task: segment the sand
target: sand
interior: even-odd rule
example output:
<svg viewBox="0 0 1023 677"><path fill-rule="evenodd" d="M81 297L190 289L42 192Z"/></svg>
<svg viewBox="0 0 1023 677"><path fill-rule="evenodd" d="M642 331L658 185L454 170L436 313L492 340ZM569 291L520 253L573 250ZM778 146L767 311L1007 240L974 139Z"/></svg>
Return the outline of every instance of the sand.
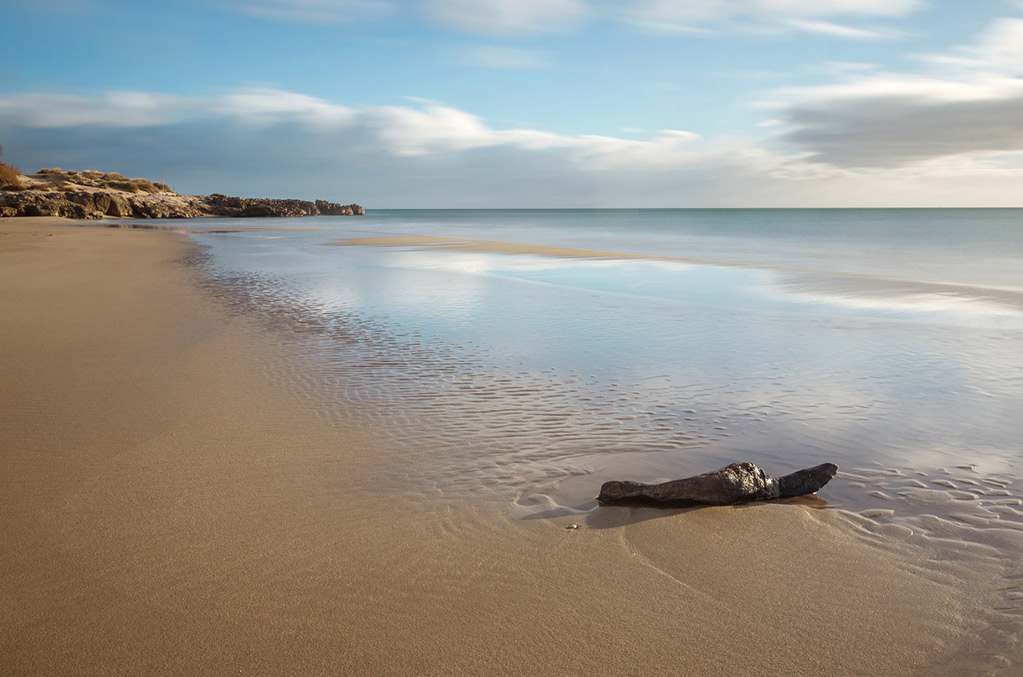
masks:
<svg viewBox="0 0 1023 677"><path fill-rule="evenodd" d="M684 511L608 508L576 516L393 490L394 459L402 453L378 442L370 412L325 406L307 365L287 341L204 290L187 258L193 245L174 233L87 228L49 219L4 219L0 223L0 665L11 674L485 674L900 675L947 662L974 628L969 587L957 579L922 575L898 548L878 547L841 513L798 502ZM417 459L408 460L405 482L414 485Z"/></svg>

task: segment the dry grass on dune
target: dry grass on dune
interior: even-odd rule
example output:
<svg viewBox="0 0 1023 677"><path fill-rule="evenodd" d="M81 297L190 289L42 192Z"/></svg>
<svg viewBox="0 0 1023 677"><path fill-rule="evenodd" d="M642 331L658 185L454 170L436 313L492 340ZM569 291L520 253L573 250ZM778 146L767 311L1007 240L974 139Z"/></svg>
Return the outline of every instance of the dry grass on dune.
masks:
<svg viewBox="0 0 1023 677"><path fill-rule="evenodd" d="M174 192L168 185L143 178L128 178L117 172L104 172L96 170L72 171L66 171L59 168L46 168L39 170L35 178L57 187L66 187L73 184L88 187L112 190L117 190L137 194L141 193L156 194Z"/></svg>
<svg viewBox="0 0 1023 677"><path fill-rule="evenodd" d="M21 174L18 168L1 161L0 162L0 188L7 190L22 190L24 187L21 178ZM0 147L0 155L2 155L2 147Z"/></svg>

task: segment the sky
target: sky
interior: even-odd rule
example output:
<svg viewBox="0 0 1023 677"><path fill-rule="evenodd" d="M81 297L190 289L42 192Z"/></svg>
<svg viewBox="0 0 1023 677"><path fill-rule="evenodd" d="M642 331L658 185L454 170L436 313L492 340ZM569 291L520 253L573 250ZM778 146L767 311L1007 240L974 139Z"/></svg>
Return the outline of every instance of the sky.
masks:
<svg viewBox="0 0 1023 677"><path fill-rule="evenodd" d="M29 173L45 167L105 170L164 181L180 192L326 199L374 208L513 207L916 207L1023 206L1023 0L160 0L0 0L0 140L6 161Z"/></svg>

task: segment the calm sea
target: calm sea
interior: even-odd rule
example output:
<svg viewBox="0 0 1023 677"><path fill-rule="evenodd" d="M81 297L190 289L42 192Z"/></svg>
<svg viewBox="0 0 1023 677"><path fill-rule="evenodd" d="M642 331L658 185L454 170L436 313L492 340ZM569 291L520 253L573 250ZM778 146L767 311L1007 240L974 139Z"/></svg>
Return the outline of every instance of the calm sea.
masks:
<svg viewBox="0 0 1023 677"><path fill-rule="evenodd" d="M404 467L381 470L397 489L451 501L498 500L522 510L589 509L600 482L611 478L653 480L707 471L732 461L751 460L778 474L825 461L838 462L844 473L820 494L826 505L858 511L893 509L897 515L970 513L975 521L1023 519L1018 496L1023 465L1023 210L927 210L375 210L363 217L286 220L217 220L200 223L202 230L249 227L257 230L192 236L209 251L207 273L232 301L264 316L302 349L316 379L332 393L338 411L355 410L380 422L381 435L406 451ZM638 254L651 258L587 258L499 252L448 246L330 246L343 239L410 235L481 240Z"/></svg>

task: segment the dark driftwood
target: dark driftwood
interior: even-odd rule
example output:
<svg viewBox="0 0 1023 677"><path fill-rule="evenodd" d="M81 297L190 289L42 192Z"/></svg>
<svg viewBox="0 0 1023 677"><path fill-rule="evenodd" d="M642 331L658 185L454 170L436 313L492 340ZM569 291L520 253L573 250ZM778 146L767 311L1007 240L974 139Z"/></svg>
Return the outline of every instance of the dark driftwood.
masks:
<svg viewBox="0 0 1023 677"><path fill-rule="evenodd" d="M838 465L827 463L805 469L780 477L769 476L764 470L752 463L745 462L732 464L717 471L659 484L648 484L625 481L611 481L603 483L598 498L599 502L606 505L644 505L670 507L689 507L703 505L728 505L759 500L799 496L816 492L833 478L838 469Z"/></svg>

